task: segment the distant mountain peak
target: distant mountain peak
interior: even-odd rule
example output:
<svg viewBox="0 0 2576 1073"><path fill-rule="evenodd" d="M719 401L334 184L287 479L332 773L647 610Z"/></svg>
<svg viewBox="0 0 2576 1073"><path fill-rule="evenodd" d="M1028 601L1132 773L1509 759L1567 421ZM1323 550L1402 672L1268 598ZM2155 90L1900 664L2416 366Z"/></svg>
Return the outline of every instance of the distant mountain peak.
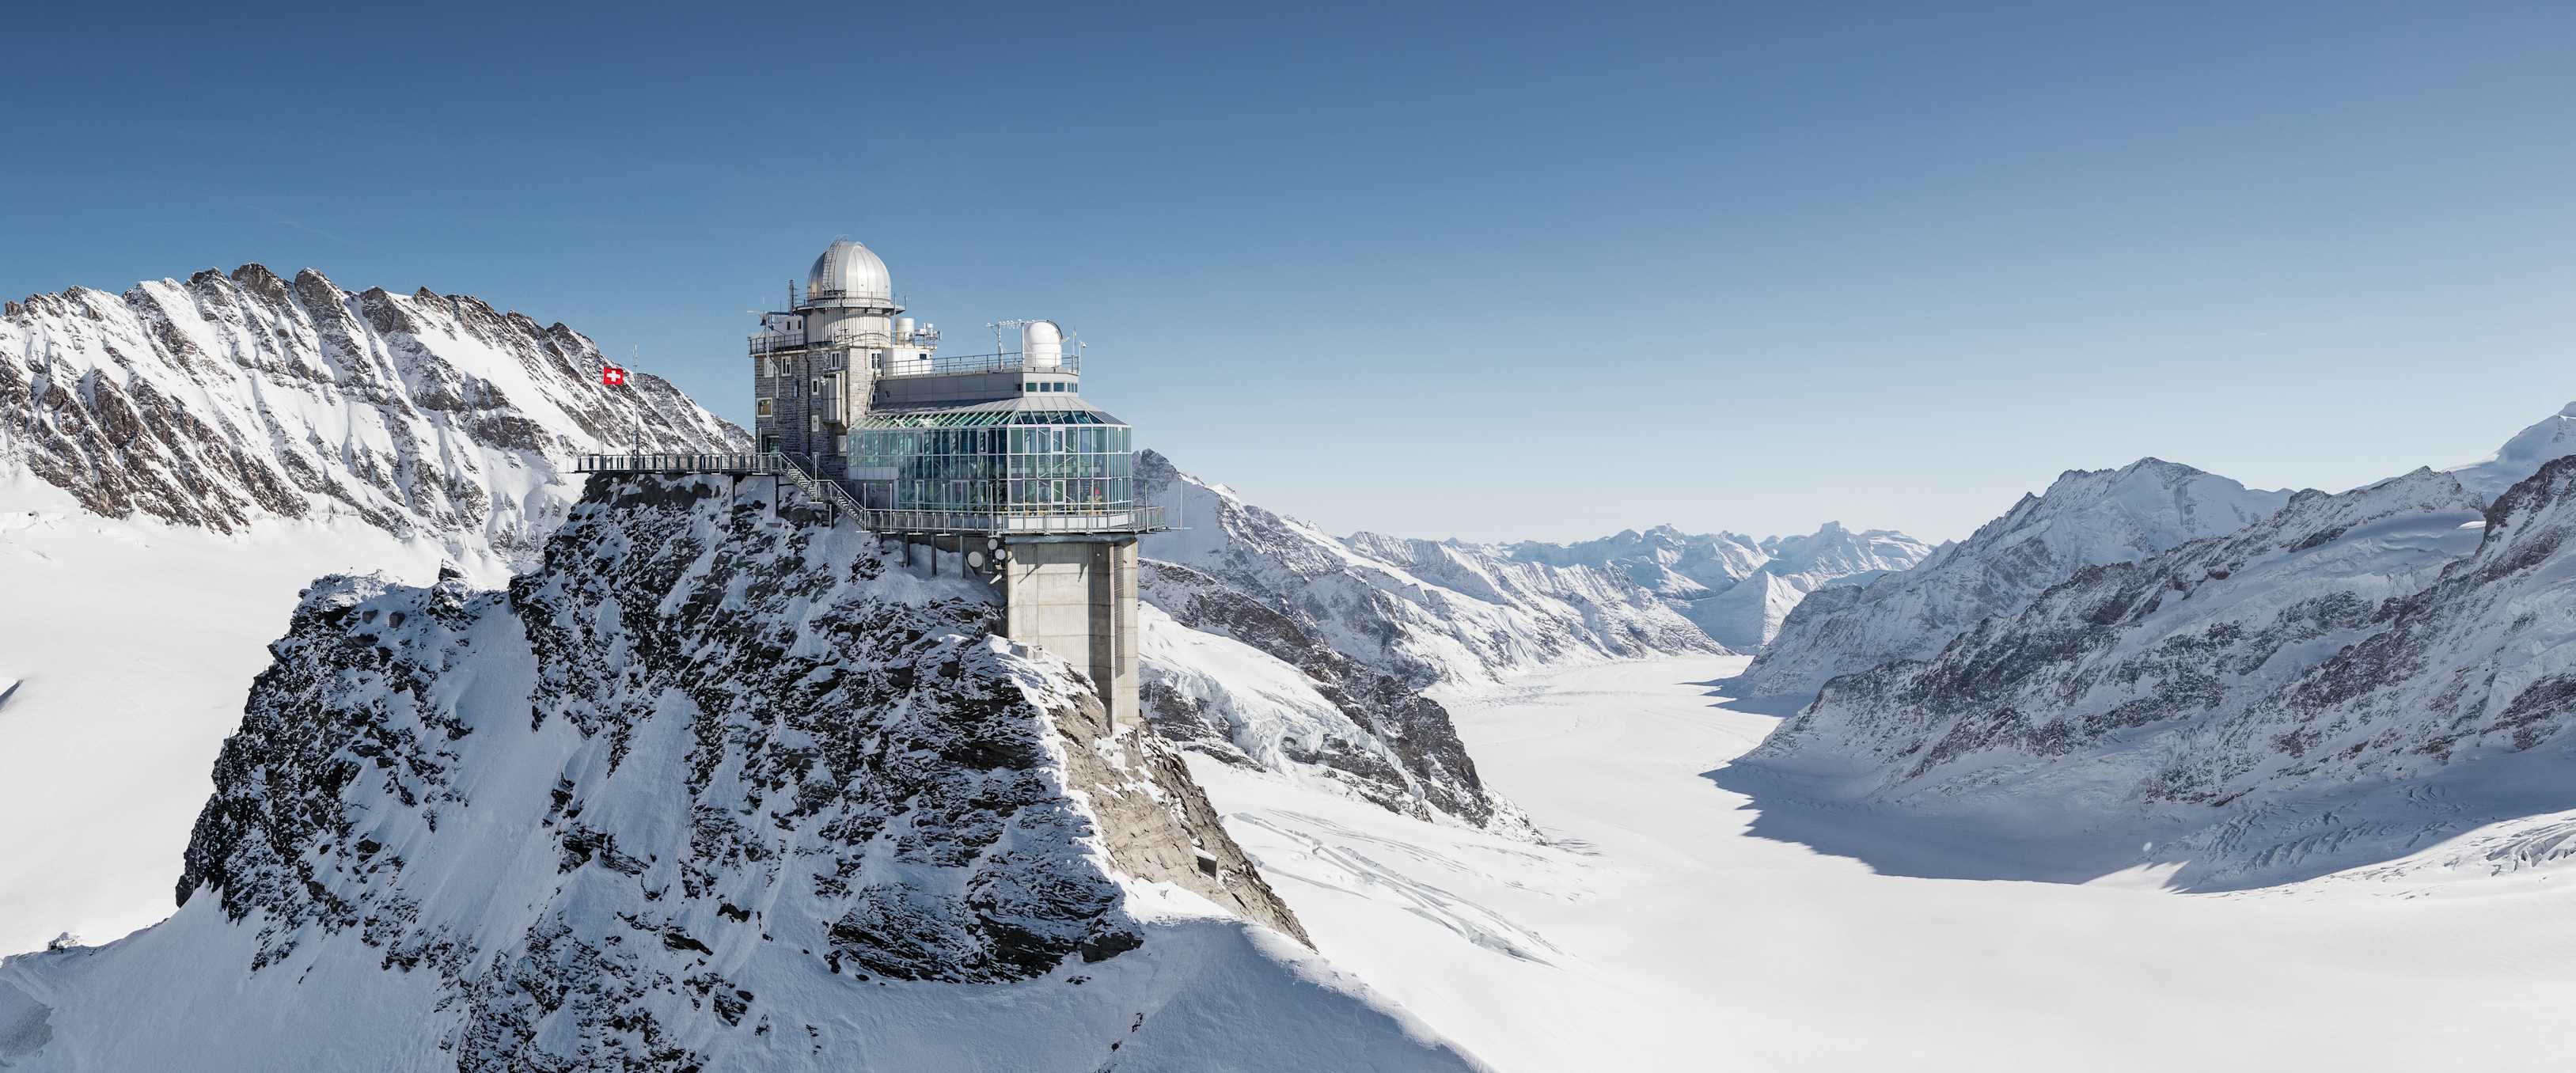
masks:
<svg viewBox="0 0 2576 1073"><path fill-rule="evenodd" d="M0 411L25 413L27 421L0 423L0 463L67 492L93 513L230 531L286 520L349 521L444 544L457 556L525 562L574 496L568 466L580 452L741 450L747 438L658 377L637 375L624 389L602 386L595 374L603 359L593 341L559 322L548 326L468 296L345 290L310 266L284 281L264 265L138 283L119 296L80 286L11 303L0 321Z"/></svg>
<svg viewBox="0 0 2576 1073"><path fill-rule="evenodd" d="M2271 514L2290 498L2286 491L2255 490L2198 469L2149 457L2115 470L2066 470L2043 495L2025 494L2008 512L1982 525L1967 539L1928 556L1912 570L1880 579L1858 593L1823 605L1803 604L1786 617L1771 645L1749 667L1738 687L1758 695L1810 694L1834 676L1864 670L1894 659L1928 657L1952 637L1991 616L2012 613L2082 567L2129 561L2196 539L2230 533Z"/></svg>
<svg viewBox="0 0 2576 1073"><path fill-rule="evenodd" d="M2571 402L2556 413L2524 429L2509 439L2495 454L2482 461L2449 469L2471 492L2491 500L2556 458L2576 453L2576 402Z"/></svg>

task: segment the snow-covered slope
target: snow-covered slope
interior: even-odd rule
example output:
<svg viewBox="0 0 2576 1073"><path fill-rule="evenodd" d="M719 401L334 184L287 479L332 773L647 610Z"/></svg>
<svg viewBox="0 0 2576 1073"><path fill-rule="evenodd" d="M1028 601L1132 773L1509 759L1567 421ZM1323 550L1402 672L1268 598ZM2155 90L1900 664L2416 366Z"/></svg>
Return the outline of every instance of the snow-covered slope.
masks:
<svg viewBox="0 0 2576 1073"><path fill-rule="evenodd" d="M0 325L0 484L22 475L64 490L92 513L117 518L140 516L232 533L267 520L345 520L445 545L451 558L524 563L561 518L573 492L563 473L573 455L592 450L736 451L746 438L657 377L639 375L624 389L599 384L600 355L589 339L558 323L548 328L470 297L344 291L310 268L288 281L253 263L233 271L141 283L120 296L83 288L8 303Z"/></svg>
<svg viewBox="0 0 2576 1073"><path fill-rule="evenodd" d="M2557 458L2576 453L2576 403L2572 403L2555 414L2525 429L2513 437L2493 456L2480 462L2455 468L2450 471L2467 489L2490 502L2510 487L2533 474L2543 465Z"/></svg>
<svg viewBox="0 0 2576 1073"><path fill-rule="evenodd" d="M1721 644L1751 653L1769 643L1788 614L1809 593L1830 585L1864 585L1886 573L1909 569L1933 553L1933 548L1894 530L1852 531L1830 521L1813 534L1754 538L1731 533L1687 534L1667 525L1568 545L1527 542L1509 545L1506 553L1520 560L1560 566L1590 566L1617 570L1661 596Z"/></svg>
<svg viewBox="0 0 2576 1073"><path fill-rule="evenodd" d="M1791 774L1813 795L1970 816L1991 830L2116 831L2135 863L2172 867L2174 884L2224 888L2300 878L2401 856L2497 820L2576 808L2576 643L2576 459L2562 459L2504 494L2480 518L2477 498L2450 477L2427 470L2340 495L2303 491L2275 516L2230 537L2195 542L2138 563L2089 568L2013 617L1988 620L1928 661L1899 661L1840 679L1740 764ZM2565 854L2558 831L2540 830L2540 859ZM2493 856L2513 868L2532 845Z"/></svg>
<svg viewBox="0 0 2576 1073"><path fill-rule="evenodd" d="M988 585L910 574L863 532L780 511L757 481L598 480L533 572L502 591L473 591L454 575L423 589L337 576L309 589L223 754L187 854L174 918L114 944L16 956L0 968L0 1059L15 1069L693 1070L698 1069L1469 1069L1472 1064L1399 1011L1304 950L1298 922L1227 835L1173 751L1146 732L1109 726L1083 680L1055 658L990 636L997 611Z"/></svg>
<svg viewBox="0 0 2576 1073"><path fill-rule="evenodd" d="M1289 775L1416 818L1451 821L1524 836L1533 833L1526 816L1486 790L1443 705L1327 646L1280 612L1189 567L1149 560L1140 568L1140 593L1147 601L1142 624L1142 696L1154 727L1167 739L1230 764Z"/></svg>
<svg viewBox="0 0 2576 1073"><path fill-rule="evenodd" d="M1466 545L1358 534L1346 541L1245 502L1228 489L1179 473L1161 454L1141 452L1138 471L1144 492L1180 530L1147 537L1142 555L1190 567L1262 602L1336 650L1418 688L1442 682L1493 682L1499 675L1563 663L1723 650L1654 595L1617 572L1516 561Z"/></svg>
<svg viewBox="0 0 2576 1073"><path fill-rule="evenodd" d="M1743 762L1796 767L1843 761L1856 769L1852 795L1947 804L1990 790L2014 798L2045 794L2085 796L2094 807L2115 807L2144 798L2182 740L2276 691L2367 632L2384 601L2411 593L2478 542L2479 503L2451 479L2427 470L2340 495L2304 491L2273 516L2228 536L2196 541L2137 562L2087 567L2016 614L1987 619L1927 660L1898 660L1835 680Z"/></svg>
<svg viewBox="0 0 2576 1073"><path fill-rule="evenodd" d="M1778 634L1734 687L1740 694L1765 696L1813 693L1829 679L1896 659L1926 657L1986 617L2015 614L2039 594L2083 567L2129 561L2197 539L2231 533L2274 512L2290 497L2286 491L2249 490L2235 481L2150 457L2118 470L2067 471L2043 495L2027 496L2004 515L1904 572L1887 575L1864 587L1836 587L1816 591L1789 613Z"/></svg>

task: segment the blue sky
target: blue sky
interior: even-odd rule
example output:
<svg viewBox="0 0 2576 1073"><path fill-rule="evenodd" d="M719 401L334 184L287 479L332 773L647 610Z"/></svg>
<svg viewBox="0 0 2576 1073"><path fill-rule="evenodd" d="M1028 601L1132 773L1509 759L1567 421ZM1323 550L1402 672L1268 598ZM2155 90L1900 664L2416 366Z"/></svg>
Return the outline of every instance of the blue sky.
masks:
<svg viewBox="0 0 2576 1073"><path fill-rule="evenodd" d="M1767 533L1840 521L1954 538L2068 468L2117 466L2149 453L2266 486L2346 487L2422 465L2472 461L2576 393L2576 9L2564 5L1924 5L1172 6L421 7L49 6L13 12L0 43L0 294L126 285L208 266L318 267L345 286L468 293L582 330L739 420L748 409L740 337L834 235L878 250L917 317L941 324L960 353L1001 317L1056 317L1092 345L1085 392L1187 468L1337 531L1564 540L1657 523Z"/></svg>

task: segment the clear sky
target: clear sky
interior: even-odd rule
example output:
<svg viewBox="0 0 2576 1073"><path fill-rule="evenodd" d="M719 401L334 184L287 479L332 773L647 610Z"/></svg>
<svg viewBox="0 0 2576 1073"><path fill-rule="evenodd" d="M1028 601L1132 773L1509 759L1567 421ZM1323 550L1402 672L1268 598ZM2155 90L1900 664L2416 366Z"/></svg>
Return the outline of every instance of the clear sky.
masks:
<svg viewBox="0 0 2576 1073"><path fill-rule="evenodd" d="M344 286L466 293L578 328L741 422L749 409L741 337L836 234L860 238L890 262L898 291L962 353L1001 317L1055 317L1091 344L1085 392L1186 468L1336 531L1565 540L1669 521L1690 530L1805 531L1828 519L1955 538L2067 469L2115 466L2151 453L2265 486L2346 487L2422 465L2470 462L2576 396L2576 16L2569 4L1867 5L1034 5L509 5L19 5L0 32L0 294L101 287L249 262L321 269Z"/></svg>

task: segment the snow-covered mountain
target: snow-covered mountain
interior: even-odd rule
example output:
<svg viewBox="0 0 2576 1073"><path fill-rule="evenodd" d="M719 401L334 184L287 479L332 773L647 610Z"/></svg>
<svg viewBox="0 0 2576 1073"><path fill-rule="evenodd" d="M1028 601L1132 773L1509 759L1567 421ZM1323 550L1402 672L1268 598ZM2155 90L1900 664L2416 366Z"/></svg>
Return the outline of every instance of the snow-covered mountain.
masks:
<svg viewBox="0 0 2576 1073"><path fill-rule="evenodd" d="M2576 452L2576 403L2571 403L2555 414L2525 429L2513 437L2488 459L2448 471L2471 492L2490 502L2511 486L2534 473L2547 462Z"/></svg>
<svg viewBox="0 0 2576 1073"><path fill-rule="evenodd" d="M1086 683L1057 658L990 637L998 611L989 585L909 573L869 535L772 501L765 484L703 478L599 480L544 550L543 567L500 591L474 591L454 574L427 588L335 576L308 589L222 756L187 852L177 916L115 943L21 955L0 964L0 1061L27 1070L358 1068L404 1070L1473 1068L1416 1022L1304 949L1302 927L1228 835L1172 750L1140 727L1111 727Z"/></svg>
<svg viewBox="0 0 2576 1073"><path fill-rule="evenodd" d="M1770 642L1789 613L1806 595L1829 585L1864 585L1884 574L1914 567L1934 551L1920 541L1890 529L1855 532L1829 521L1814 534L1754 538L1731 533L1688 534L1668 525L1571 544L1524 542L1507 546L1511 558L1563 567L1588 566L1617 570L1662 597L1721 644L1740 652L1755 652Z"/></svg>
<svg viewBox="0 0 2576 1073"><path fill-rule="evenodd" d="M589 339L559 323L548 328L470 297L344 290L309 268L288 281L252 263L233 271L141 283L119 296L80 287L9 303L0 324L0 486L25 478L65 491L91 513L113 518L141 517L232 533L268 520L345 520L444 545L451 558L525 563L562 517L574 491L563 473L573 455L594 450L738 451L747 439L656 376L638 375L623 389L599 384L600 353Z"/></svg>
<svg viewBox="0 0 2576 1073"><path fill-rule="evenodd" d="M254 264L141 284L120 295L79 288L9 303L0 319L0 681L17 683L0 713L0 814L23 818L0 829L0 950L26 949L65 927L99 938L121 934L167 913L167 900L148 894L183 847L217 747L241 717L242 693L295 609L297 591L321 574L368 569L427 584L445 562L490 585L526 564L580 490L566 469L575 453L646 446L679 452L740 448L743 436L657 377L639 375L624 389L599 384L597 348L582 334L460 296L346 292L309 269L289 282Z"/></svg>
<svg viewBox="0 0 2576 1073"><path fill-rule="evenodd" d="M1740 764L1797 775L1811 794L1971 816L1992 829L2113 830L2133 850L2143 828L2153 839L2132 863L2174 867L2174 884L2227 887L2298 878L2396 857L2494 821L2569 809L2576 749L2576 545L2576 457L2551 462L2478 515L2478 499L2449 476L2427 470L2340 495L2303 491L2274 517L2229 537L2194 542L2138 563L2088 568L2014 617L1988 620L1928 661L1901 661L1840 679ZM2483 867L2508 870L2576 852L2562 829L2524 831L2486 852Z"/></svg>
<svg viewBox="0 0 2576 1073"><path fill-rule="evenodd" d="M1181 473L1156 452L1139 453L1139 485L1180 529L1144 539L1143 556L1188 567L1258 600L1331 648L1417 688L1443 683L1489 683L1506 673L1571 662L1724 650L1650 592L1615 571L1524 562L1469 545L1358 534L1345 540L1250 504L1228 489Z"/></svg>
<svg viewBox="0 0 2576 1073"><path fill-rule="evenodd" d="M1148 560L1140 570L1139 592L1145 601L1141 663L1143 700L1156 731L1183 747L1238 766L1291 775L1420 819L1454 821L1507 833L1532 834L1527 817L1486 790L1444 706L1401 682L1329 647L1280 611L1187 566Z"/></svg>
<svg viewBox="0 0 2576 1073"><path fill-rule="evenodd" d="M1890 660L1929 657L1955 636L1989 617L2013 614L2082 567L2129 561L2194 540L2231 533L2274 512L2288 500L2289 492L2256 490L2190 467L2149 458L2117 470L2067 471L2042 495L2027 495L2005 514L1904 572L1887 575L1864 587L1828 587L1810 595L1790 612L1778 633L1734 687L1744 694L1765 696L1813 693L1834 676L1868 669Z"/></svg>
<svg viewBox="0 0 2576 1073"><path fill-rule="evenodd" d="M2017 797L2042 784L2053 793L2095 796L2104 807L2139 800L2167 763L2172 744L2278 690L2368 631L2383 602L2414 592L2479 540L2480 503L2450 478L2427 470L2340 495L2302 491L2275 515L2228 536L2202 539L2137 562L2088 566L2016 614L1986 619L1927 660L1899 660L1832 680L1812 705L1787 722L1744 762L1790 765L1829 758L1851 762L1860 781L1850 793L1887 800L1956 801L1992 787Z"/></svg>

